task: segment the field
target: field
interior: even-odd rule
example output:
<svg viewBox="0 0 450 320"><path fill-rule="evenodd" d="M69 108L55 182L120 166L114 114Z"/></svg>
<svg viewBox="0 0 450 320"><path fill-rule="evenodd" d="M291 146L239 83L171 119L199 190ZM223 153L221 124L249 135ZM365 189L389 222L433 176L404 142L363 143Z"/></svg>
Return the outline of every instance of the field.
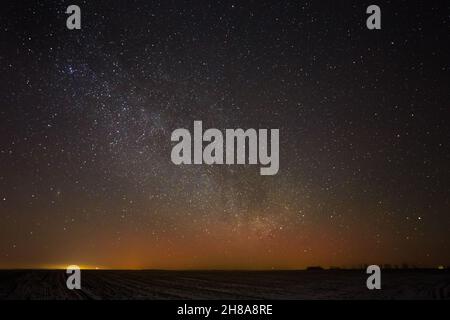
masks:
<svg viewBox="0 0 450 320"><path fill-rule="evenodd" d="M66 275L64 270L0 270L0 300L11 299L61 299L65 300L80 299L450 299L450 271L441 270L398 270L382 271L382 290L367 290L366 285L366 273L362 270L280 271L143 271L82 270L81 277L82 290L68 290L66 286Z"/></svg>

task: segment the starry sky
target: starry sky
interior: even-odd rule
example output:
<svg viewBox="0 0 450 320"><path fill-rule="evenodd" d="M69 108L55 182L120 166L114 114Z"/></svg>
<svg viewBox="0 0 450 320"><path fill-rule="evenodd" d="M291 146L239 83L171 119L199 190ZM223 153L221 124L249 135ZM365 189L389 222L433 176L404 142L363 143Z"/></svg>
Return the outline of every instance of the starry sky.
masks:
<svg viewBox="0 0 450 320"><path fill-rule="evenodd" d="M0 35L0 268L46 268L73 265L104 268L231 269L294 269L313 265L351 267L366 264L433 266L450 264L450 40L450 3L443 1L375 1L382 9L382 30L371 31L366 28L366 8L374 1L74 1L2 1ZM280 132L280 170L276 176L260 176L259 165L174 165L171 161L171 132L178 128L192 129L194 120L202 120L204 128L278 128ZM65 8L73 3L81 6L81 30L67 30Z"/></svg>

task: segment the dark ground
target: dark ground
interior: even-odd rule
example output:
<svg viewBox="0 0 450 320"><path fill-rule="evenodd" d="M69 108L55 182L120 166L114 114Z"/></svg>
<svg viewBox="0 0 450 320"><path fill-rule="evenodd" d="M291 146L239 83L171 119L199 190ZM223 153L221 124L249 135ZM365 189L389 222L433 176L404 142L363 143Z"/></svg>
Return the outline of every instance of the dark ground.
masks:
<svg viewBox="0 0 450 320"><path fill-rule="evenodd" d="M442 270L398 270L382 271L382 290L367 290L366 285L367 276L363 270L284 271L131 271L81 270L81 290L68 290L66 286L66 275L64 270L0 270L0 300L9 299L450 299L450 272Z"/></svg>

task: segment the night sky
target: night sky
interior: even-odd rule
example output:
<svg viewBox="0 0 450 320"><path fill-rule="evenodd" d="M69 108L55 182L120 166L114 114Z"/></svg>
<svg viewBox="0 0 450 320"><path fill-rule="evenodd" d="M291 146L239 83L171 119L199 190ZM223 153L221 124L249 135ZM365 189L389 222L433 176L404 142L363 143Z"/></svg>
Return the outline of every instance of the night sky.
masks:
<svg viewBox="0 0 450 320"><path fill-rule="evenodd" d="M450 264L450 5L448 1L160 1L10 1L2 2L0 29L0 268L51 268L75 264L87 267L112 268L229 269L293 269L313 265L351 267L367 264L434 266ZM260 176L259 165L174 165L171 161L171 132L179 127L193 130L193 120L202 120L204 128L278 128L280 132L280 170L275 176ZM371 31L366 28L366 7L377 3L382 9L382 30ZM65 8L74 3L81 7L81 30L67 30Z"/></svg>

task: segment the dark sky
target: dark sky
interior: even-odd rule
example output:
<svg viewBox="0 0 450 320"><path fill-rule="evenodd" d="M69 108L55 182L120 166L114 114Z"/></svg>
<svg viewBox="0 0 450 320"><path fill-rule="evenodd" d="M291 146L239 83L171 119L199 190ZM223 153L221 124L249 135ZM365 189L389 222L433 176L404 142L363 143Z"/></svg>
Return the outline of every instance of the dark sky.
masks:
<svg viewBox="0 0 450 320"><path fill-rule="evenodd" d="M0 268L27 267L58 267L70 264L106 268L300 268L311 265L407 264L421 266L450 265L450 36L450 5L448 1L160 1L75 1L2 1L0 28ZM193 120L202 120L204 128L279 128L280 132L280 170L276 176L259 176L259 166L193 165L176 166L170 161L172 131L178 128L193 129ZM366 7L377 3L382 9L382 30L371 31L366 28ZM73 3L81 6L82 30L67 30L65 8Z"/></svg>

